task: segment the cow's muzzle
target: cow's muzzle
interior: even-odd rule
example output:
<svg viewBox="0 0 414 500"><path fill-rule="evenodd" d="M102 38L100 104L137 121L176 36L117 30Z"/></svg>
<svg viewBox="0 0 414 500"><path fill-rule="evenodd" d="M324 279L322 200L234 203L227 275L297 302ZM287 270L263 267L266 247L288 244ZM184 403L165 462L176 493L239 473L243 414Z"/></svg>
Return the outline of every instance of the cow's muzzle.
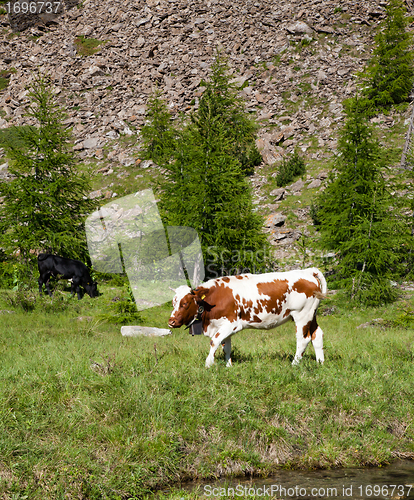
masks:
<svg viewBox="0 0 414 500"><path fill-rule="evenodd" d="M182 325L177 325L177 323L175 319L171 318L170 319L168 323L168 326L171 328L178 328Z"/></svg>

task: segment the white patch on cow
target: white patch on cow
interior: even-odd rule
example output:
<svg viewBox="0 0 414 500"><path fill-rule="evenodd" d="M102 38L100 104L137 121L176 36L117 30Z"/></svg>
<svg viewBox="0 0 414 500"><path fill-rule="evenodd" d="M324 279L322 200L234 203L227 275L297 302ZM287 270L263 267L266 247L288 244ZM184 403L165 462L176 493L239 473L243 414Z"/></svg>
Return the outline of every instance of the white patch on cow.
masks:
<svg viewBox="0 0 414 500"><path fill-rule="evenodd" d="M214 335L219 331L224 331L233 330L236 323L235 322L231 322L228 318L224 317L223 318L211 320L207 328L205 335L213 339Z"/></svg>
<svg viewBox="0 0 414 500"><path fill-rule="evenodd" d="M191 292L191 288L189 286L183 285L176 289L176 293L174 297L172 302L173 304L173 314L177 310L181 301L184 296Z"/></svg>

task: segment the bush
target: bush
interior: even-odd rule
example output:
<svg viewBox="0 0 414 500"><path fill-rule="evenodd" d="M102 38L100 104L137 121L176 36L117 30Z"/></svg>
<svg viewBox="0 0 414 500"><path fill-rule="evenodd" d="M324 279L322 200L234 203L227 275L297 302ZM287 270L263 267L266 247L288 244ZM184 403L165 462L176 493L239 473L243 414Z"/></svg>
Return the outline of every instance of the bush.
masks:
<svg viewBox="0 0 414 500"><path fill-rule="evenodd" d="M12 262L5 261L7 262L1 262L0 265L0 288L3 289L11 289L13 286L15 266Z"/></svg>
<svg viewBox="0 0 414 500"><path fill-rule="evenodd" d="M289 159L284 159L279 167L276 178L276 182L278 187L282 187L294 181L297 177L301 176L306 172L306 168L305 161L300 156L296 150Z"/></svg>
<svg viewBox="0 0 414 500"><path fill-rule="evenodd" d="M367 273L359 272L351 279L347 280L346 289L352 300L364 306L377 307L395 301L398 295L395 287L393 287L391 281L386 277L373 276Z"/></svg>
<svg viewBox="0 0 414 500"><path fill-rule="evenodd" d="M317 203L316 203L312 200L310 207L309 215L311 218L314 225L315 227L320 226L321 222L320 218L319 217L319 210L320 208Z"/></svg>
<svg viewBox="0 0 414 500"><path fill-rule="evenodd" d="M47 295L43 295L37 299L36 309L41 309L43 312L48 314L53 313L58 313L63 312L70 308L74 310L74 312L78 313L80 309L79 302L77 298L66 292L60 291L54 291L52 298Z"/></svg>
<svg viewBox="0 0 414 500"><path fill-rule="evenodd" d="M98 282L100 284L106 283L108 286L115 287L122 287L129 283L128 277L124 274L116 274L93 271L92 274L93 280Z"/></svg>
<svg viewBox="0 0 414 500"><path fill-rule="evenodd" d="M37 286L37 281L34 277L30 269L21 262L14 260L7 260L0 263L0 288L16 291L24 289L26 290L38 287Z"/></svg>
<svg viewBox="0 0 414 500"><path fill-rule="evenodd" d="M5 296L6 301L14 308L21 308L24 312L29 312L33 311L36 307L36 303L39 297L33 290L28 289L24 288L21 288L14 291L7 293Z"/></svg>
<svg viewBox="0 0 414 500"><path fill-rule="evenodd" d="M241 166L242 170L245 175L250 175L254 174L254 167L260 165L263 160L260 152L254 143L253 143L249 152L244 154L241 158Z"/></svg>
<svg viewBox="0 0 414 500"><path fill-rule="evenodd" d="M405 304L398 309L398 315L391 320L393 326L397 328L413 329L414 325L414 312L409 304Z"/></svg>
<svg viewBox="0 0 414 500"><path fill-rule="evenodd" d="M117 324L124 325L133 323L137 324L142 322L142 318L137 308L133 294L129 284L125 284L124 287L125 293L120 297L116 297L111 300L108 305L109 312L99 315L99 319L100 319L112 324Z"/></svg>

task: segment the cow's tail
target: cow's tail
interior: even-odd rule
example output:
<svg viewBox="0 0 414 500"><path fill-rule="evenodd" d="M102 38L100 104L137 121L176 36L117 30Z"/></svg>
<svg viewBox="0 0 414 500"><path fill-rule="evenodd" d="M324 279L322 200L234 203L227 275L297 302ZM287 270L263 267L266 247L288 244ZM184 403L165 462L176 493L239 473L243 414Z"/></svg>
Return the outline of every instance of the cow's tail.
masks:
<svg viewBox="0 0 414 500"><path fill-rule="evenodd" d="M319 269L315 268L311 268L310 270L320 285L321 291L315 291L313 295L318 299L322 299L326 298L327 294L327 284L325 278L323 274Z"/></svg>

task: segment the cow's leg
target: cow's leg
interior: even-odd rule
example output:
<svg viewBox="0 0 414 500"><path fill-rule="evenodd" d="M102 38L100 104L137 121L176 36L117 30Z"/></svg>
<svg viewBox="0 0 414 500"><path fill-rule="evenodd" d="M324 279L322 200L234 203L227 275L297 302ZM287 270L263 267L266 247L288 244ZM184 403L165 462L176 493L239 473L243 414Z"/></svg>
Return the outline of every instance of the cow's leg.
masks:
<svg viewBox="0 0 414 500"><path fill-rule="evenodd" d="M41 276L39 276L38 280L39 290L39 294L42 295L43 293L43 281Z"/></svg>
<svg viewBox="0 0 414 500"><path fill-rule="evenodd" d="M225 356L226 363L226 367L230 367L232 366L231 355L231 338L230 336L226 338L222 344L223 345L223 349Z"/></svg>
<svg viewBox="0 0 414 500"><path fill-rule="evenodd" d="M49 280L51 276L51 274L49 273L47 273L43 275L40 275L38 279L39 289L39 294L42 295L43 293L43 284L45 284L45 287L47 292L51 297L51 293L49 284Z"/></svg>
<svg viewBox="0 0 414 500"><path fill-rule="evenodd" d="M46 277L45 282L45 286L47 293L51 298L52 294L52 293L50 289L50 282L51 274L48 274Z"/></svg>
<svg viewBox="0 0 414 500"><path fill-rule="evenodd" d="M75 276L72 280L71 289L71 294L74 295L75 290L77 294L78 300L81 300L82 298L81 290L80 287L81 279L76 277Z"/></svg>
<svg viewBox="0 0 414 500"><path fill-rule="evenodd" d="M302 359L304 353L311 339L310 337L304 338L302 332L298 330L302 330L301 329L297 329L297 346L295 356L292 362L292 365L298 365Z"/></svg>
<svg viewBox="0 0 414 500"><path fill-rule="evenodd" d="M76 288L76 291L78 300L81 300L83 297L83 292L80 287L79 284Z"/></svg>
<svg viewBox="0 0 414 500"><path fill-rule="evenodd" d="M293 360L292 365L298 365L302 359L304 353L309 343L312 339L312 335L318 327L315 316L310 316L312 319L309 320L309 315L302 316L296 317L292 314L294 320L296 325L296 334L297 346L295 356Z"/></svg>
<svg viewBox="0 0 414 500"><path fill-rule="evenodd" d="M324 361L323 342L323 331L317 324L315 319L315 323L317 327L315 331L312 334L312 343L315 351L316 357L316 361L321 363L322 365Z"/></svg>
<svg viewBox="0 0 414 500"><path fill-rule="evenodd" d="M217 338L213 338L210 342L210 351L208 356L207 356L205 364L206 368L207 368L211 367L214 363L214 356L217 349L221 342L216 339ZM221 335L218 331L216 335Z"/></svg>
<svg viewBox="0 0 414 500"><path fill-rule="evenodd" d="M205 364L207 368L211 367L214 363L214 356L216 351L220 344L225 343L224 349L227 363L226 366L231 366L231 361L230 357L231 351L231 341L229 337L241 329L231 325L225 325L220 328L212 338L210 342L210 351Z"/></svg>
<svg viewBox="0 0 414 500"><path fill-rule="evenodd" d="M295 319L297 330L296 334L297 338L297 350L292 364L297 365L301 360L308 344L311 340L315 350L317 362L324 363L323 342L323 330L318 326L316 318L316 311L311 320L305 321L310 317L307 315L305 320L300 318Z"/></svg>

